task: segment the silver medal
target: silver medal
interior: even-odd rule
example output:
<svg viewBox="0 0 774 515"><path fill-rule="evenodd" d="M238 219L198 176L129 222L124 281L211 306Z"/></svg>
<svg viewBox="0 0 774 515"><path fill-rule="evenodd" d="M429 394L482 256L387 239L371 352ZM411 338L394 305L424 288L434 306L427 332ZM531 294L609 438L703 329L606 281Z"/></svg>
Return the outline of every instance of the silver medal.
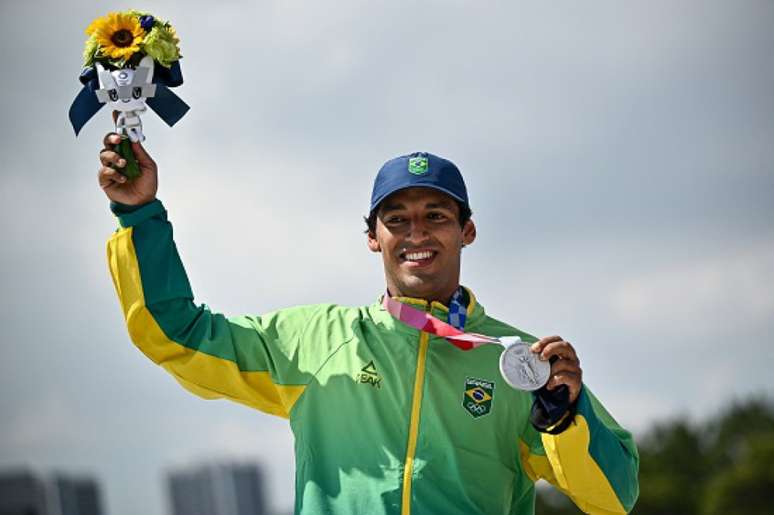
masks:
<svg viewBox="0 0 774 515"><path fill-rule="evenodd" d="M537 390L547 383L550 376L550 362L540 360L538 354L531 352L530 345L524 342L517 336L512 337L500 337L499 341L505 348L500 357L499 365L501 374L505 381L513 388L528 391Z"/></svg>

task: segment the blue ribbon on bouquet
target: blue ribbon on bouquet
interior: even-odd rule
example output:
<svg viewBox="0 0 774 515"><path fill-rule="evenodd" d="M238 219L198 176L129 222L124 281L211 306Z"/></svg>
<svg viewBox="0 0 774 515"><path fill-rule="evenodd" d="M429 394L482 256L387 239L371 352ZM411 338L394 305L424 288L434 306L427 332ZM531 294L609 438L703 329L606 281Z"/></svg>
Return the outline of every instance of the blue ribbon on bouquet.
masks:
<svg viewBox="0 0 774 515"><path fill-rule="evenodd" d="M145 102L167 125L171 127L184 116L190 107L173 92L169 88L176 87L184 83L179 63L176 61L168 68L155 63L152 83L156 84L155 96L146 98ZM82 128L105 104L98 101L95 92L100 88L96 67L84 68L79 77L83 87L74 100L69 110L69 118L77 137Z"/></svg>

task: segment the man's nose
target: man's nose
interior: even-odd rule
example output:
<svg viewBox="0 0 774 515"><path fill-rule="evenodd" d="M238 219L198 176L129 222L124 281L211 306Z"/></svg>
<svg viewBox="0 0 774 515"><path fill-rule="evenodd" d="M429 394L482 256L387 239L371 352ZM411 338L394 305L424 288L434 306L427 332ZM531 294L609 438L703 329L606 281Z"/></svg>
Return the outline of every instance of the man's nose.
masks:
<svg viewBox="0 0 774 515"><path fill-rule="evenodd" d="M429 235L428 226L426 220L420 217L412 218L409 225L409 232L406 237L411 240L417 241L421 241L426 239Z"/></svg>

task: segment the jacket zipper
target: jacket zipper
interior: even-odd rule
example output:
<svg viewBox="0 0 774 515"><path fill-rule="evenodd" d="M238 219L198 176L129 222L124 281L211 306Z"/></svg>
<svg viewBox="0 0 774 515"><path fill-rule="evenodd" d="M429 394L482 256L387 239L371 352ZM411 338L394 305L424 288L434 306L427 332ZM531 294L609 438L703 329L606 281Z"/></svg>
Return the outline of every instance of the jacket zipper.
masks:
<svg viewBox="0 0 774 515"><path fill-rule="evenodd" d="M420 414L423 391L426 357L430 335L426 332L421 332L420 336L415 379L414 386L407 450L404 468L401 515L410 515L411 511L411 497L412 481L414 460L417 443Z"/></svg>

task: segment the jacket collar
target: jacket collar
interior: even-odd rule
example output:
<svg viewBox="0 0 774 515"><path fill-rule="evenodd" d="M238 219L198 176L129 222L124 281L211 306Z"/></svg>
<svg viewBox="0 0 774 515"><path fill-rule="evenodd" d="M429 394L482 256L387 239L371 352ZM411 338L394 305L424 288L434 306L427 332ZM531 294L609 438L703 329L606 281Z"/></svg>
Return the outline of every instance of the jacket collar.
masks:
<svg viewBox="0 0 774 515"><path fill-rule="evenodd" d="M402 303L411 305L421 310L428 311L434 316L443 321L447 321L449 309L445 304L437 301L428 302L427 300L423 299L408 297L395 297L394 299ZM485 310L479 303L471 290L467 287L463 286L468 298L467 313L467 320L465 326L466 332L483 320L485 316ZM381 310L385 309L381 305L384 294L376 300Z"/></svg>

